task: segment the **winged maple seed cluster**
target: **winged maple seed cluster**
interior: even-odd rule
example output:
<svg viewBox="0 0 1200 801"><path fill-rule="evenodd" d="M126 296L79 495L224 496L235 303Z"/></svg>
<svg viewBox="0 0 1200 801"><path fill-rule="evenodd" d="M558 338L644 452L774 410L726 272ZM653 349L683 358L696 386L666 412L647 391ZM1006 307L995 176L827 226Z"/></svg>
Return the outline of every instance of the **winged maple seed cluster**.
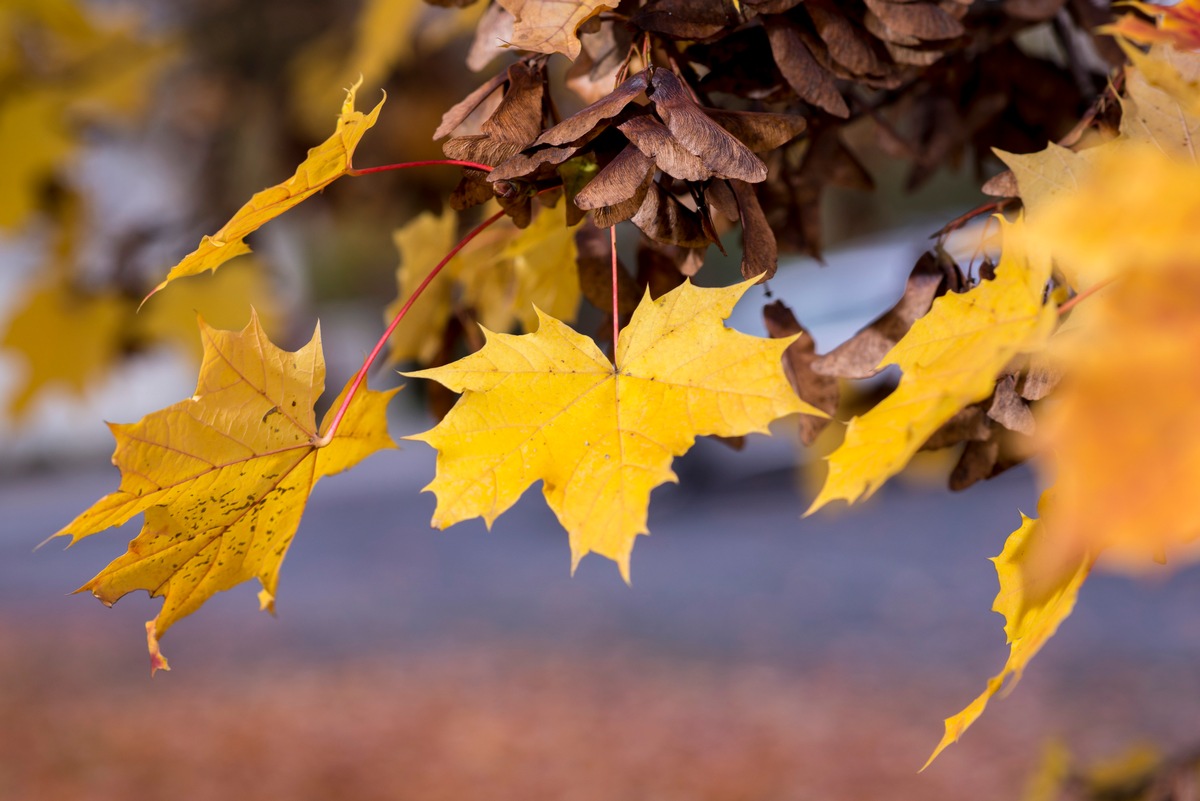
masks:
<svg viewBox="0 0 1200 801"><path fill-rule="evenodd" d="M437 449L435 527L480 516L489 525L536 482L568 535L573 566L592 551L614 560L626 579L653 488L675 479L670 464L702 435L738 438L794 414L806 445L835 417L851 417L812 508L869 497L922 450L962 446L950 485L960 489L1031 457L1047 481L1038 519L1025 518L996 560L1011 657L978 698L950 720L934 756L963 733L1002 686L1013 683L1067 615L1096 558L1105 553L1138 567L1166 558L1190 558L1200 520L1181 483L1200 473L1200 346L1197 224L1200 178L1192 137L1200 127L1197 3L1187 0L1152 24L1127 16L1102 33L1091 2L1008 0L1000 3L794 0L499 1L483 11L469 61L486 66L497 38L523 53L445 114L437 131L450 164L465 168L447 212L421 214L397 231L399 297L388 309L389 328L319 427L313 414L325 377L319 338L293 354L273 346L256 317L238 334L200 325L206 351L195 396L114 431L122 485L57 533L77 539L145 514L143 529L126 552L84 587L107 604L138 588L165 599L147 631L154 668L166 668L157 638L216 592L257 577L264 609L274 607L279 568L315 481L392 445L384 412L393 393L366 390L366 373L383 352L458 396L430 392L440 423L415 438ZM820 253L818 205L828 185L868 187L871 179L848 145L855 122L912 162L911 184L967 154L984 165L990 145L1007 167L985 187L1000 198L949 224L915 266L896 306L825 355L781 300L764 306L767 339L723 327L736 302L775 274L779 247ZM355 86L349 90L333 135L313 150L288 181L255 194L224 227L171 269L154 292L247 253L246 236L337 180L415 164L356 169L351 159L382 110L357 111ZM1015 212L999 219L999 259L964 271L943 245L964 220L995 209ZM743 283L701 290L688 280L735 222L741 230ZM891 393L853 417L840 396L843 382L873 376L893 364L902 375ZM1051 18L1069 57L1064 67L1028 54L1013 37ZM607 315L609 353L569 325L583 297ZM1074 59L1080 30L1096 37L1094 51L1124 65L1109 78ZM554 74L555 54L573 61L564 79L581 109L562 117ZM637 239L637 269L626 270L616 251L617 230Z"/></svg>

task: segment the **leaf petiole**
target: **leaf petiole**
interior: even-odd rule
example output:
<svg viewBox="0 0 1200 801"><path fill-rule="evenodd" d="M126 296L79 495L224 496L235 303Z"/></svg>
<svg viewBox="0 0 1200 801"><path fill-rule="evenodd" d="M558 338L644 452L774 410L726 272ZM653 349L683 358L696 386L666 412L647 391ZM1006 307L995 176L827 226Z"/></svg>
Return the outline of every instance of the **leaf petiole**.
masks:
<svg viewBox="0 0 1200 801"><path fill-rule="evenodd" d="M471 161L448 159L439 159L397 163L359 169L351 169L346 174L353 177L375 173L425 166L461 166L489 172L493 170L491 166Z"/></svg>
<svg viewBox="0 0 1200 801"><path fill-rule="evenodd" d="M443 268L470 242L481 233L504 216L505 212L501 210L484 220L459 241L425 277L392 320L366 359L325 434L313 440L312 445L316 448L325 447L332 441L355 395L365 380L370 369L397 327L414 303Z"/></svg>

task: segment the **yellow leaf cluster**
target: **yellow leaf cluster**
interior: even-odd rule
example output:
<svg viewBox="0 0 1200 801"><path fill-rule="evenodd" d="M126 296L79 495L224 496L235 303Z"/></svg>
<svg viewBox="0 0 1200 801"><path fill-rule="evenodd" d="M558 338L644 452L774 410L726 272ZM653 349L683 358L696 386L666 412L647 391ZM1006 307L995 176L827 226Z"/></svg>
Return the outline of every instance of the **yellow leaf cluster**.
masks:
<svg viewBox="0 0 1200 801"><path fill-rule="evenodd" d="M322 448L318 441L329 425L332 412L318 430L313 406L323 390L325 370L318 332L300 351L286 352L272 345L255 316L241 332L219 331L199 323L205 351L195 395L133 423L111 426L117 445L113 460L122 473L120 489L104 497L55 534L76 541L145 513L143 528L124 553L82 587L107 605L139 588L164 599L163 608L147 627L153 667L166 667L156 641L175 621L197 610L212 594L257 577L262 586L260 601L264 609L273 609L280 565L297 528L314 484L323 477L348 469L379 449L395 447L387 432L385 408L394 391L356 393L335 436Z"/></svg>
<svg viewBox="0 0 1200 801"><path fill-rule="evenodd" d="M251 250L243 239L262 225L302 202L352 170L352 156L364 134L376 123L383 99L368 113L355 110L355 96L361 80L348 90L333 134L324 142L309 150L306 158L287 181L256 193L216 234L204 237L198 247L176 264L150 294L158 292L175 279L215 270L226 262Z"/></svg>
<svg viewBox="0 0 1200 801"><path fill-rule="evenodd" d="M569 535L573 567L591 551L615 560L627 581L634 538L648 532L646 522L650 491L676 478L670 467L673 457L688 451L697 435L737 436L766 431L769 422L790 413L824 414L799 400L783 375L781 356L794 337L769 340L738 333L720 324L754 281L720 289L700 289L687 282L656 300L644 297L619 338L614 366L592 341L540 311L537 331L523 336L489 333L484 349L453 364L409 374L438 381L463 396L436 428L411 438L427 442L438 451L436 477L426 488L438 497L432 524L441 528L479 516L489 525L539 479L546 500Z"/></svg>
<svg viewBox="0 0 1200 801"><path fill-rule="evenodd" d="M581 297L576 261L575 227L566 225L564 203L554 208L540 210L526 229L519 229L505 216L456 255L433 281L403 319L390 340L390 362L411 361L430 365L440 349L442 334L456 307L474 308L483 327L506 332L518 321L528 331L538 323L534 307L558 319L574 319ZM425 211L393 234L401 261L397 271L398 297L385 311L385 320L393 318L428 273L456 243L457 214L447 209L439 217Z"/></svg>
<svg viewBox="0 0 1200 801"><path fill-rule="evenodd" d="M842 499L852 503L871 494L905 466L925 441L959 410L992 394L996 377L1016 355L1040 348L1057 323L1054 308L1044 302L1045 287L1050 276L1050 259L1044 254L1025 246L1021 224L1003 223L1003 255L993 280L983 282L964 294L951 293L938 298L931 308L883 358L879 366L898 365L903 372L898 387L874 408L850 421L843 443L828 457L829 472L824 485L811 506L810 513L833 500Z"/></svg>

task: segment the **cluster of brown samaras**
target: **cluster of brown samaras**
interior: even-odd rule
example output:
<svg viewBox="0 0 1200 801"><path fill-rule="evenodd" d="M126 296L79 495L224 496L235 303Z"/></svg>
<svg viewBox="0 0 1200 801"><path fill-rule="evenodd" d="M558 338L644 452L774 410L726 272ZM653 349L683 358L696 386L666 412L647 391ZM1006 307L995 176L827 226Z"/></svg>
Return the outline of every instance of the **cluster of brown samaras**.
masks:
<svg viewBox="0 0 1200 801"><path fill-rule="evenodd" d="M820 194L829 185L870 190L873 180L846 140L848 125L862 121L874 146L911 163L910 185L916 186L939 167L971 156L978 168L994 147L1019 152L1036 149L1070 130L1105 83L1104 62L1120 63L1113 45L1089 33L1108 19L1109 11L1090 0L627 0L588 19L578 30L580 49L564 83L586 107L562 120L549 86L555 60L545 54L529 54L496 75L447 112L437 133L447 156L492 165L493 172L468 174L451 202L461 209L496 197L519 227L529 221L531 199L539 192L561 185L573 221L591 212L591 223L602 228L630 219L645 235L654 262L670 261L681 275L695 272L708 245L718 243L715 215L741 224L746 246L745 275L773 274L778 248L820 254ZM1036 26L1046 27L1051 43L1040 53L1018 44L1017 35ZM472 134L451 136L482 107L493 109ZM494 35L498 15L484 13L479 36Z"/></svg>
<svg viewBox="0 0 1200 801"><path fill-rule="evenodd" d="M608 285L608 227L627 220L640 230L635 269L620 269L622 317L646 288L657 297L699 270L709 245L721 248L719 232L741 226L744 277L774 276L780 249L821 256L821 195L830 186L870 191L873 177L855 151L868 146L909 164L908 187L916 188L942 166L957 167L969 159L980 180L1003 169L991 149L1026 153L1079 134L1081 122L1103 124L1111 110L1103 101L1111 68L1124 60L1115 44L1093 32L1111 18L1107 3L1081 0L626 0L589 18L578 30L579 54L564 75L566 91L553 98L551 76L563 76L552 54L526 54L447 111L436 134L448 157L491 165L491 172L467 170L450 203L460 210L495 198L518 227L528 224L535 204L566 203L568 223L578 223L578 267L585 296L603 311L609 309L607 291L588 292L589 284ZM818 356L806 333L787 354L787 371L800 396L831 414L838 404L838 379L874 375L878 361L942 293L967 291L973 283L943 249L941 237L916 265L898 305L833 352ZM1002 431L1027 429L1028 401L1046 393L1048 376L1022 373L999 382L996 395L963 411L929 442L929 449L968 442L950 484L961 489L1022 459L1002 449ZM764 311L773 337L804 332L788 308L777 302ZM479 37L494 37L504 9L496 2L482 18ZM826 421L805 417L803 440L814 438ZM564 118L558 108L568 102L583 108Z"/></svg>

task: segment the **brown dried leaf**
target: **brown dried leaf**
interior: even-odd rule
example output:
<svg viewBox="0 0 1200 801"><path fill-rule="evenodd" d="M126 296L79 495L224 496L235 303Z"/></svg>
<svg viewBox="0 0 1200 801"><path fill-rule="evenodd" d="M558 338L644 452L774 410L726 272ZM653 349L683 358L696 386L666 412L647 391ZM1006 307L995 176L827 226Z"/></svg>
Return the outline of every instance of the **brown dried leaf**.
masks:
<svg viewBox="0 0 1200 801"><path fill-rule="evenodd" d="M1062 378L1062 371L1050 364L1048 360L1036 358L1031 358L1031 363L1017 385L1017 392L1023 398L1029 401L1037 401L1047 396L1058 384Z"/></svg>
<svg viewBox="0 0 1200 801"><path fill-rule="evenodd" d="M624 219L629 219L641 204L655 171L653 159L641 152L634 144L629 144L584 187L575 197L575 203L580 209L591 210L606 209L606 223L601 227L608 227ZM638 200L628 214L613 220L619 206L623 212L633 199Z"/></svg>
<svg viewBox="0 0 1200 801"><path fill-rule="evenodd" d="M648 87L648 75L644 70L628 78L607 96L577 112L541 134L533 144L540 145L563 145L579 139L590 132L603 121L615 116Z"/></svg>
<svg viewBox="0 0 1200 801"><path fill-rule="evenodd" d="M735 137L707 116L691 98L676 75L665 68L654 71L648 95L669 130L686 149L699 157L707 168L717 177L730 178L756 183L766 180L767 172L765 164Z"/></svg>
<svg viewBox="0 0 1200 801"><path fill-rule="evenodd" d="M952 491L963 491L979 481L993 477L1007 468L1000 464L1000 442L994 436L986 440L968 442L950 476L949 487Z"/></svg>
<svg viewBox="0 0 1200 801"><path fill-rule="evenodd" d="M715 180L704 186L703 197L708 206L718 211L722 216L731 221L739 220L740 214L737 199L728 182L723 180Z"/></svg>
<svg viewBox="0 0 1200 801"><path fill-rule="evenodd" d="M836 61L857 75L878 74L884 71L873 47L871 37L848 18L840 8L828 0L807 0L803 5L812 20L818 35L826 45L830 56Z"/></svg>
<svg viewBox="0 0 1200 801"><path fill-rule="evenodd" d="M492 182L524 178L529 179L536 179L535 173L546 172L545 168L554 167L568 160L581 149L581 143L556 147L545 147L536 149L531 152L519 153L498 164L488 176L488 181ZM551 169L548 174L554 174Z"/></svg>
<svg viewBox="0 0 1200 801"><path fill-rule="evenodd" d="M638 29L678 39L699 40L718 34L728 26L737 23L732 6L724 0L652 0L632 16L631 23Z"/></svg>
<svg viewBox="0 0 1200 801"><path fill-rule="evenodd" d="M482 134L454 137L444 142L443 151L449 158L473 161L494 166L506 160L531 144L541 130L542 110L544 90L544 68L519 62L509 67L507 73L508 87L502 100L490 117L481 124Z"/></svg>
<svg viewBox="0 0 1200 801"><path fill-rule="evenodd" d="M652 182L643 202L632 220L648 237L659 242L690 248L707 248L710 241L704 230L699 215L686 207L675 197L661 188L658 183Z"/></svg>
<svg viewBox="0 0 1200 801"><path fill-rule="evenodd" d="M505 142L520 143L520 150L531 144L541 131L543 97L545 85L545 66L536 66L523 62L517 62L507 69L508 86L503 99L495 111L481 126L483 133Z"/></svg>
<svg viewBox="0 0 1200 801"><path fill-rule="evenodd" d="M479 105L507 80L507 73L500 73L474 90L465 98L446 111L442 118L441 123L433 136L434 140L440 139L448 135L461 125Z"/></svg>
<svg viewBox="0 0 1200 801"><path fill-rule="evenodd" d="M486 202L494 198L494 192L492 186L487 180L488 174L480 170L464 169L462 177L448 199L448 204L458 212Z"/></svg>
<svg viewBox="0 0 1200 801"><path fill-rule="evenodd" d="M515 19L513 33L510 43L513 47L540 53L560 53L573 60L579 56L581 44L576 32L580 25L604 10L615 8L620 0L497 0Z"/></svg>
<svg viewBox="0 0 1200 801"><path fill-rule="evenodd" d="M955 38L963 35L965 31L961 23L952 15L935 4L924 2L894 2L890 0L865 0L867 6L887 27L891 32L925 41L941 40ZM896 41L897 44L913 44L910 42Z"/></svg>
<svg viewBox="0 0 1200 801"><path fill-rule="evenodd" d="M491 4L486 9L476 26L476 31L465 61L468 68L474 72L481 71L506 50L508 42L512 40L515 20L513 16L499 4Z"/></svg>
<svg viewBox="0 0 1200 801"><path fill-rule="evenodd" d="M820 65L803 42L797 25L787 17L770 15L762 17L774 59L787 83L802 100L839 117L849 117L849 110L834 81L834 76Z"/></svg>
<svg viewBox="0 0 1200 801"><path fill-rule="evenodd" d="M946 280L947 269L932 252L926 252L920 258L910 274L902 297L892 308L828 354L820 357L814 362L813 369L823 374L848 378L865 378L877 374L879 361L905 335L916 320L925 315Z"/></svg>
<svg viewBox="0 0 1200 801"><path fill-rule="evenodd" d="M595 31L582 38L582 52L567 72L565 84L587 103L597 102L612 92L616 87L616 78L631 47L631 32L627 25L618 25L612 20L603 20Z"/></svg>
<svg viewBox="0 0 1200 801"><path fill-rule="evenodd" d="M698 157L687 150L674 138L668 128L647 112L630 117L616 126L645 156L653 159L658 168L672 177L685 181L700 181L710 179L714 175Z"/></svg>
<svg viewBox="0 0 1200 801"><path fill-rule="evenodd" d="M731 186L738 205L743 237L743 251L741 270L743 277L747 279L761 275L763 280L771 279L778 269L778 250L775 236L769 225L753 186L741 181L732 181Z"/></svg>
<svg viewBox="0 0 1200 801"><path fill-rule="evenodd" d="M1030 436L1034 435L1035 427L1034 418L1026 401L1018 395L1016 389L1017 379L1016 375L1008 374L998 381L992 403L987 413L988 417L1010 430Z"/></svg>
<svg viewBox="0 0 1200 801"><path fill-rule="evenodd" d="M753 152L769 152L792 140L806 129L807 121L803 116L795 114L741 111L731 111L704 107L703 112L715 122L739 140Z"/></svg>
<svg viewBox="0 0 1200 801"><path fill-rule="evenodd" d="M967 441L982 441L991 437L993 427L981 404L973 404L957 412L945 423L921 446L921 450L928 451L943 449Z"/></svg>
<svg viewBox="0 0 1200 801"><path fill-rule="evenodd" d="M791 310L780 300L763 307L764 321L769 337L779 338L800 334L784 353L783 360L784 372L793 388L801 399L830 415L836 411L840 398L838 379L816 373L810 368L815 356L815 342L809 333L799 324ZM819 434L830 422L830 418L822 418L810 415L798 415L800 439L806 445L811 445Z"/></svg>
<svg viewBox="0 0 1200 801"><path fill-rule="evenodd" d="M1019 197L1018 183L1012 170L1005 170L986 181L980 189L983 194L994 197L1009 198Z"/></svg>

